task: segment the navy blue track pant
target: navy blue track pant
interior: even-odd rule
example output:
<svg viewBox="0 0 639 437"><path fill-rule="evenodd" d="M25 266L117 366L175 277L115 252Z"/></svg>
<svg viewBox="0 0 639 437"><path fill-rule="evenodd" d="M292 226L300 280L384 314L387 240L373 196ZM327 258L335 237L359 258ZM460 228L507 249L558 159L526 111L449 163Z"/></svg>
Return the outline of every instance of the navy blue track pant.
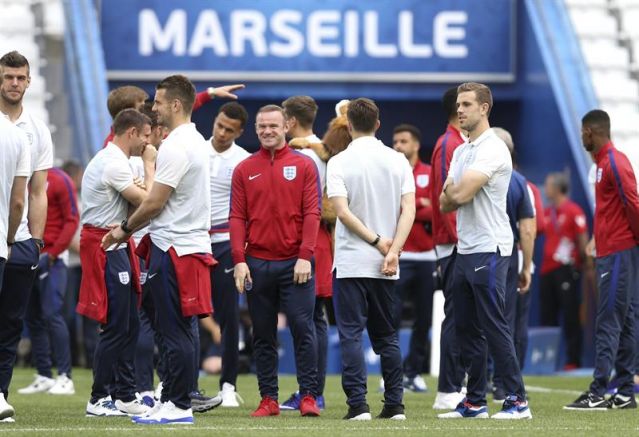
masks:
<svg viewBox="0 0 639 437"><path fill-rule="evenodd" d="M38 374L52 378L52 367L51 352L53 351L59 375L65 374L71 378L71 355L69 330L63 315L63 309L66 290L67 274L67 267L61 259L56 259L50 266L48 255L43 255L40 260L39 267L37 271L38 278L34 281L34 285L32 290L25 320L29 331L32 343L32 354Z"/></svg>
<svg viewBox="0 0 639 437"><path fill-rule="evenodd" d="M23 329L23 322L26 312L32 287L34 281L39 258L39 251L37 246L31 239L15 243L12 247L11 256L4 266L4 274L2 280L0 292L0 390L7 398L9 394L9 387L12 377L16 356L17 348Z"/></svg>
<svg viewBox="0 0 639 437"><path fill-rule="evenodd" d="M412 300L415 318L412 329L408 353L403 364L404 374L411 379L422 373L422 369L430 356L430 342L428 336L432 321L432 311L433 283L432 276L434 268L434 262L424 261L400 260L400 277L395 286L401 297L397 302L396 317L398 326L401 322L403 302L408 299Z"/></svg>
<svg viewBox="0 0 639 437"><path fill-rule="evenodd" d="M618 392L623 395L629 396L633 395L633 376L636 371L635 366L636 347L635 328L635 313L639 300L639 246L596 259L596 270L598 278L599 299L597 311L595 331L595 368L590 390L601 397L605 394L611 372L614 366L619 387Z"/></svg>
<svg viewBox="0 0 639 437"><path fill-rule="evenodd" d="M220 327L222 336L221 345L222 368L219 382L220 390L225 382L235 386L238 373L239 351L239 296L233 277L234 266L232 260L230 250L230 240L212 244L213 255L219 263L211 272L212 295L214 318Z"/></svg>
<svg viewBox="0 0 639 437"><path fill-rule="evenodd" d="M131 268L128 252L126 248L106 252L106 265L105 278L108 297L108 303L107 322L102 327L96 347L93 364L93 375L94 379L90 401L94 402L110 394L114 400L119 399L125 402L134 401L136 388L135 377L135 352L139 331L139 318L137 306L138 296L132 285Z"/></svg>
<svg viewBox="0 0 639 437"><path fill-rule="evenodd" d="M146 283L148 272L144 260L139 260L141 273L140 281L142 286L142 302L139 311L140 328L137 342L135 362L136 380L136 388L138 392L151 391L154 389L154 364L155 310L152 299L152 294L150 288Z"/></svg>
<svg viewBox="0 0 639 437"><path fill-rule="evenodd" d="M510 258L501 256L497 253L476 253L478 254L457 255L454 278L454 296L456 328L462 359L469 375L467 400L474 405L486 405L487 352L490 352L495 361L495 371L502 376L502 385L507 395L515 395L520 399L525 399L525 391L510 327L504 315L506 286L506 280Z"/></svg>
<svg viewBox="0 0 639 437"><path fill-rule="evenodd" d="M328 335L328 322L326 318L325 309L328 302L330 302L330 298L316 296L313 318L316 336L317 358L317 383L318 387L317 392L318 395L323 395L325 387L327 363Z"/></svg>
<svg viewBox="0 0 639 437"><path fill-rule="evenodd" d="M402 380L402 360L397 330L396 311L397 301L400 299L393 280L366 278L345 278L337 280L338 284L334 293L333 300L340 341L342 364L342 386L347 398L347 404L354 408L366 403L367 383L366 363L362 346L362 333L366 327L374 352L381 356L381 367L385 385L384 399L385 405L390 406L402 404L403 393Z"/></svg>
<svg viewBox="0 0 639 437"><path fill-rule="evenodd" d="M280 309L286 316L292 334L294 345L297 376L300 394L317 396L317 356L315 330L313 322L313 315L315 303L315 283L313 279L304 284L293 284L293 270L297 259L278 261L270 261L246 256L253 281L252 289L247 292L248 307L253 326L253 344L260 395L278 399L278 389L277 314Z"/></svg>
<svg viewBox="0 0 639 437"><path fill-rule="evenodd" d="M454 283L453 283L457 254L455 250L450 256L442 258L438 260L441 276L445 301L444 306L445 317L442 323L441 329L440 352L440 366L438 382L438 392L447 393L460 392L466 372L462 363L456 329L453 292Z"/></svg>
<svg viewBox="0 0 639 437"><path fill-rule="evenodd" d="M147 281L152 290L156 313L156 328L161 337L161 351L161 360L165 360L166 374L162 379L163 383L162 402L172 401L176 406L182 409L187 409L191 407L189 394L195 389L194 384L198 375L195 371L196 353L199 349L199 343L194 332L195 317L183 317L182 312L179 291L175 271L169 253L162 250L153 243Z"/></svg>

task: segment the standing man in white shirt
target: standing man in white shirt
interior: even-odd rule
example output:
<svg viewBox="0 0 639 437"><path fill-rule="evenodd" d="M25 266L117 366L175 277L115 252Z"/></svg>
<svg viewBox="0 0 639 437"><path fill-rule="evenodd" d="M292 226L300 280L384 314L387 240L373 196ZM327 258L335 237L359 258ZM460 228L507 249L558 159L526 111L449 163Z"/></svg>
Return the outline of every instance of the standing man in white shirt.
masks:
<svg viewBox="0 0 639 437"><path fill-rule="evenodd" d="M135 231L151 221L148 237L143 238L137 253L145 255L148 267L147 281L153 293L157 317L157 328L162 338L168 359L167 374L160 401L149 415L134 417L135 422L141 424L194 424L189 394L194 390L195 372L194 364L196 353L199 349L192 327L195 316L207 316L212 314L210 272L213 261L208 231L210 227L210 162L208 145L190 120L195 96L195 88L189 79L181 75L172 75L157 84L153 110L158 113L158 122L167 127L170 133L160 147L156 163L155 181L148 197L130 217L104 237L103 248L125 240Z"/></svg>
<svg viewBox="0 0 639 437"><path fill-rule="evenodd" d="M11 379L16 347L21 336L24 316L35 277L41 251L44 246L43 237L47 213L47 203L46 186L48 169L53 165L53 149L50 131L42 121L32 116L23 105L23 98L30 84L30 68L28 60L18 52L12 51L0 57L0 73L2 77L0 84L0 112L25 133L29 143L30 155L30 170L28 184L28 195L25 195L25 207L20 225L15 235L15 243L12 248L12 255L7 261L2 286L3 293L12 303L11 321L7 320L7 331L3 332L7 339L8 350L6 357L0 357L0 381L6 381L7 388ZM39 375L29 387L35 391L47 391L54 386L55 380Z"/></svg>
<svg viewBox="0 0 639 437"><path fill-rule="evenodd" d="M321 220L314 254L315 262L315 284L316 298L313 319L316 333L318 378L317 405L320 409L324 409L325 403L323 394L325 386L328 342L328 324L325 312L325 308L332 294L332 238L326 222ZM287 135L289 139L304 139L308 144L321 145L322 141L313 133L313 127L318 109L316 102L311 96L291 96L282 103L288 127ZM299 152L311 158L317 167L321 191L324 193L326 188L326 162L313 148L302 148ZM299 410L301 397L297 390L284 402L280 406L282 410Z"/></svg>
<svg viewBox="0 0 639 437"><path fill-rule="evenodd" d="M342 358L342 385L347 397L348 413L344 418L348 420L371 420L370 408L366 402L366 367L361 339L363 330L367 328L374 351L381 356L382 375L385 382L384 406L378 418L404 420L402 373L402 359L399 345L395 307L400 296L395 289L395 282L399 277L399 254L409 234L415 218L415 185L411 168L404 155L387 147L374 136L380 125L378 108L372 100L360 98L350 102L347 111L348 122L353 141L347 149L329 160L327 175L327 193L337 213L335 260L337 285L333 299L339 333Z"/></svg>
<svg viewBox="0 0 639 437"><path fill-rule="evenodd" d="M118 114L113 123L114 136L104 149L100 150L88 164L82 180L82 190L80 258L83 272L77 308L77 312L99 322L101 326L93 363L93 382L90 399L86 407L86 416L116 416L145 413L149 408L135 397L135 353L139 329L139 318L137 308L139 288L139 264L133 253L132 239L125 245L101 248L101 240L109 231L110 225L125 220L130 207L137 207L147 197L147 192L135 184L132 169L129 162L130 155L140 155L144 149L146 183L151 186L156 149L147 145L151 130L149 118L134 109L125 109Z"/></svg>
<svg viewBox="0 0 639 437"><path fill-rule="evenodd" d="M468 390L466 399L459 404L454 412L439 414L439 418L487 418L486 395L486 370L488 349L495 360L495 372L504 376L502 382L506 397L501 411L491 417L497 419L516 419L533 418L528 405L520 368L516 356L511 329L504 315L507 272L513 247L513 236L506 209L508 188L512 172L512 162L507 146L490 128L488 119L493 102L490 88L480 83L466 83L458 86L457 109L461 129L469 133L468 141L455 150L440 199L441 212L457 211L458 254L453 281L456 329L463 361L468 365Z"/></svg>
<svg viewBox="0 0 639 437"><path fill-rule="evenodd" d="M27 180L31 172L29 147L27 137L23 132L4 117L0 115L0 189L0 285L2 283L5 264L9 256L11 247L15 242L15 235L23 213L25 199ZM14 408L7 402L9 385L14 362L17 343L14 333L16 323L21 324L24 308L14 304L14 296L0 289L0 367L2 371L0 375L0 422L14 422L13 416L15 412ZM0 76L0 87L2 82L2 76Z"/></svg>
<svg viewBox="0 0 639 437"><path fill-rule="evenodd" d="M215 258L220 263L211 272L212 295L215 321L220 325L222 337L222 369L219 382L222 407L239 407L236 391L239 355L239 295L236 290L233 275L234 266L231 256L229 225L229 217L232 175L236 166L251 154L236 144L235 140L241 136L248 119L248 113L243 106L235 102L230 102L221 106L213 124L213 135L209 141L210 164L211 224L210 232L211 249Z"/></svg>

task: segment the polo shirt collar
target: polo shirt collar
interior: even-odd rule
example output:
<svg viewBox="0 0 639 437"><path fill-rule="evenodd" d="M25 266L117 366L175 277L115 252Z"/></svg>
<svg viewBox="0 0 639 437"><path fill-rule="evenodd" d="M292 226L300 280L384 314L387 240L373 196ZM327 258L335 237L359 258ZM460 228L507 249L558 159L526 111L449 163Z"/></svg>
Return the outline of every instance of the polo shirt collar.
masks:
<svg viewBox="0 0 639 437"><path fill-rule="evenodd" d="M213 146L212 141L213 143L213 137L211 137L209 141L213 156L218 156L224 159L227 159L231 158L234 153L237 146L235 142L233 142L231 146L226 150L223 152L217 152Z"/></svg>
<svg viewBox="0 0 639 437"><path fill-rule="evenodd" d="M482 144L485 140L494 135L492 128L490 128L485 131L477 138L473 141L471 142L469 139L469 143L471 146L478 146Z"/></svg>

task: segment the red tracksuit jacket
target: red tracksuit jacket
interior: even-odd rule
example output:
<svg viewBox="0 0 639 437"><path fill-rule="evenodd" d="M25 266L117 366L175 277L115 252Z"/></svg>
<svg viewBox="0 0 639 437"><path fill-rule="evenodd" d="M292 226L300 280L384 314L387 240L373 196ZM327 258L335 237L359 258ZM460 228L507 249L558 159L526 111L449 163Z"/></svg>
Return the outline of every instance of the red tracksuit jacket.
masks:
<svg viewBox="0 0 639 437"><path fill-rule="evenodd" d="M67 249L74 236L79 224L79 214L78 210L76 188L70 177L60 169L54 168L48 170L47 179L47 195L48 201L47 216L43 239L45 244L43 252L58 257L61 253Z"/></svg>
<svg viewBox="0 0 639 437"><path fill-rule="evenodd" d="M415 220L404 246L403 250L407 252L425 252L433 249L433 243L432 236L426 229L426 225L432 221L432 205L422 206L420 200L423 198L430 200L431 196L431 188L430 184L431 166L419 161L418 161L413 170L413 175L415 180L416 188L415 199L416 197L416 213Z"/></svg>
<svg viewBox="0 0 639 437"><path fill-rule="evenodd" d="M595 187L596 197L596 204L594 224L594 233L596 245L597 256L601 257L632 248L639 245L639 199L636 180L632 167L626 155L616 149L612 142L608 142L595 156L595 161L597 166Z"/></svg>
<svg viewBox="0 0 639 437"><path fill-rule="evenodd" d="M431 162L431 175L430 179L431 193L433 241L434 245L453 244L457 243L456 220L456 212L446 214L440 213L439 197L442 191L443 185L446 179L453 153L455 149L465 142L460 133L454 126L448 125L445 134L439 137L432 153Z"/></svg>
<svg viewBox="0 0 639 437"><path fill-rule="evenodd" d="M320 222L321 202L321 190L316 166L311 159L291 149L287 145L272 155L264 147L240 163L233 172L232 181L230 215L229 219L232 257L234 264L245 262L245 254L265 260L284 260L294 258L310 260L314 252Z"/></svg>

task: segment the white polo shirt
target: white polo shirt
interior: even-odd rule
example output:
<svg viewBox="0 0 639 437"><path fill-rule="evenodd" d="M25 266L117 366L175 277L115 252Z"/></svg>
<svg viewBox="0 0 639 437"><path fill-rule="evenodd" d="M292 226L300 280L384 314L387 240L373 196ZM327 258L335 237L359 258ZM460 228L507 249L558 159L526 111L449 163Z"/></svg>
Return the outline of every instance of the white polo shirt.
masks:
<svg viewBox="0 0 639 437"><path fill-rule="evenodd" d="M12 188L15 177L29 177L31 174L31 157L28 139L24 132L16 127L4 116L0 116L0 170L1 168L0 180L0 258L7 259L8 255L7 240L11 193Z"/></svg>
<svg viewBox="0 0 639 437"><path fill-rule="evenodd" d="M193 123L187 123L175 128L163 142L158 152L156 163L155 183L161 183L174 189L164 207L158 216L151 220L150 229L151 238L154 244L164 251L168 251L172 245L179 256L194 253L211 253L210 239L208 232L210 225L210 177L209 150L206 142Z"/></svg>
<svg viewBox="0 0 639 437"><path fill-rule="evenodd" d="M323 193L326 188L326 181L327 163L322 160L311 148L307 148L299 150L299 152L311 158L317 167L320 181L320 186ZM311 144L322 143L321 139L314 134L311 135L304 138Z"/></svg>
<svg viewBox="0 0 639 437"><path fill-rule="evenodd" d="M129 159L121 149L110 141L106 147L98 152L89 163L84 172L82 181L81 200L81 224L104 228L111 224L119 224L128 216L129 203L120 193L133 184L133 172L129 162Z"/></svg>
<svg viewBox="0 0 639 437"><path fill-rule="evenodd" d="M357 138L343 151L329 160L327 168L327 197L347 197L350 211L370 229L384 237L394 238L400 213L401 196L416 191L412 170L408 161L404 155L386 146L373 136ZM337 278L362 278L399 279L399 271L394 277L387 277L380 273L384 258L378 250L352 232L338 219L336 225L334 267L337 271Z"/></svg>
<svg viewBox="0 0 639 437"><path fill-rule="evenodd" d="M473 170L485 174L489 179L470 202L460 206L457 211L458 254L487 253L495 253L498 247L502 256L510 256L513 248L513 236L506 210L508 188L512 172L512 162L510 154L506 145L491 129L488 129L472 142L467 142L455 150L451 163L449 171L455 183L459 183L462 175L466 170Z"/></svg>
<svg viewBox="0 0 639 437"><path fill-rule="evenodd" d="M53 167L53 148L51 134L49 129L44 122L32 116L26 108L23 109L21 114L14 124L22 130L26 134L31 155L31 171L28 178L36 171L47 170ZM16 241L24 241L32 238L28 225L28 193L25 193L25 203L23 216L16 235Z"/></svg>
<svg viewBox="0 0 639 437"><path fill-rule="evenodd" d="M143 159L139 156L130 156L129 161L133 174L134 179L136 178L145 179L144 163ZM132 237L137 246L140 241L149 231L149 226L146 226L133 233Z"/></svg>
<svg viewBox="0 0 639 437"><path fill-rule="evenodd" d="M210 223L211 227L219 225L227 224L229 220L231 187L232 174L236 166L251 154L234 142L226 151L219 153L215 150L212 144L213 136L206 144L209 150L210 160L210 188L211 208ZM210 236L211 243L217 243L230 240L230 235L228 231L223 233L212 233Z"/></svg>

